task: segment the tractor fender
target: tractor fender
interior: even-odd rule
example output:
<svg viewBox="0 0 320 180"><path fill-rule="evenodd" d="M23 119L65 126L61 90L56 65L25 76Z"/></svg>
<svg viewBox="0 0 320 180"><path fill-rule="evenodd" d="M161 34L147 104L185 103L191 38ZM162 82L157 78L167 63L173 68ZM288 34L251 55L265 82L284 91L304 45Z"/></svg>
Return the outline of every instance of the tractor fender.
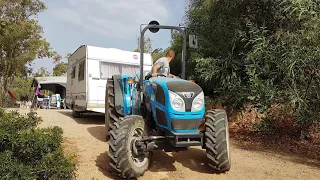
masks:
<svg viewBox="0 0 320 180"><path fill-rule="evenodd" d="M123 88L123 84L121 75L114 75L112 76L114 83L114 101L115 109L118 114L124 115L124 94L122 90Z"/></svg>

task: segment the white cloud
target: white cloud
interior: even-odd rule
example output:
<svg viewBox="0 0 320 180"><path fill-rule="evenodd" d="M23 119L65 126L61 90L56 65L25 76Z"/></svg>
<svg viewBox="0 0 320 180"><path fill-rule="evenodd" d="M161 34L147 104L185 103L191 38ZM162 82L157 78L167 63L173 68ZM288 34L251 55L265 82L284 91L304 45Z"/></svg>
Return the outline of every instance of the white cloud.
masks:
<svg viewBox="0 0 320 180"><path fill-rule="evenodd" d="M140 24L148 23L152 20L156 20L163 24L167 22L169 12L165 6L163 0L64 0L63 5L69 5L65 7L49 8L48 11L50 15L69 24L75 25L82 29L85 29L93 33L98 33L107 37L113 37L126 39L136 35L139 32Z"/></svg>

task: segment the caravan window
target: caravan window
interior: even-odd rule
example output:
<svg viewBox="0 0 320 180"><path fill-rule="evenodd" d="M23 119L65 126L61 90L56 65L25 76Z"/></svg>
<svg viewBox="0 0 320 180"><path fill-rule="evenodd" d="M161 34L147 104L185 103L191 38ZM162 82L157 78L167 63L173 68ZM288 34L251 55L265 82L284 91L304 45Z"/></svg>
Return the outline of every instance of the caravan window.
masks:
<svg viewBox="0 0 320 180"><path fill-rule="evenodd" d="M103 79L111 78L112 75L121 74L121 65L113 63L105 62L100 62L100 78Z"/></svg>
<svg viewBox="0 0 320 180"><path fill-rule="evenodd" d="M78 79L78 81L80 81L84 80L85 70L84 72L85 68L85 61L83 61L79 63Z"/></svg>
<svg viewBox="0 0 320 180"><path fill-rule="evenodd" d="M76 68L75 65L72 69L71 78L74 79L75 77L75 72Z"/></svg>
<svg viewBox="0 0 320 180"><path fill-rule="evenodd" d="M139 66L129 65L126 65L122 66L122 72L125 74L132 75L130 76L135 76L135 75L140 73L140 68Z"/></svg>
<svg viewBox="0 0 320 180"><path fill-rule="evenodd" d="M130 65L122 64L118 64L106 62L100 62L100 70L101 74L100 78L103 79L111 78L113 74L114 75L119 74L124 74L134 76L138 73L139 73L139 66Z"/></svg>

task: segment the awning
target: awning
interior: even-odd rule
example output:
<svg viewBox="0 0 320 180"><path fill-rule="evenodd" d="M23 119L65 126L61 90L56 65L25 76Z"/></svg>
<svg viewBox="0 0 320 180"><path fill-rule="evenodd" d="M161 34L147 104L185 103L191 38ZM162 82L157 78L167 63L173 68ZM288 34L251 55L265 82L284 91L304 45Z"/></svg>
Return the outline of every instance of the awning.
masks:
<svg viewBox="0 0 320 180"><path fill-rule="evenodd" d="M46 77L37 77L33 78L32 84L31 87L37 87L39 85L43 85L47 84L48 85L53 84L51 85L56 84L58 84L66 88L67 81L67 77L65 76L50 76Z"/></svg>

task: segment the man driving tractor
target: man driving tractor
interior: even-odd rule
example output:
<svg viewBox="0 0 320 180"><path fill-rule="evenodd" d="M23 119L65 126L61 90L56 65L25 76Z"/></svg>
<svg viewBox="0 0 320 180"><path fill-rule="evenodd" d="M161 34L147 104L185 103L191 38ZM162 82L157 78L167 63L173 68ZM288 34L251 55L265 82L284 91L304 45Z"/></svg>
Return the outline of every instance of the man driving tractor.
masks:
<svg viewBox="0 0 320 180"><path fill-rule="evenodd" d="M170 73L170 67L169 63L174 59L175 53L173 50L169 50L164 57L159 58L154 64L152 68L152 71L148 73L147 77L149 78L153 77L157 77L159 75L166 75L164 76L175 78L175 76L171 74Z"/></svg>

